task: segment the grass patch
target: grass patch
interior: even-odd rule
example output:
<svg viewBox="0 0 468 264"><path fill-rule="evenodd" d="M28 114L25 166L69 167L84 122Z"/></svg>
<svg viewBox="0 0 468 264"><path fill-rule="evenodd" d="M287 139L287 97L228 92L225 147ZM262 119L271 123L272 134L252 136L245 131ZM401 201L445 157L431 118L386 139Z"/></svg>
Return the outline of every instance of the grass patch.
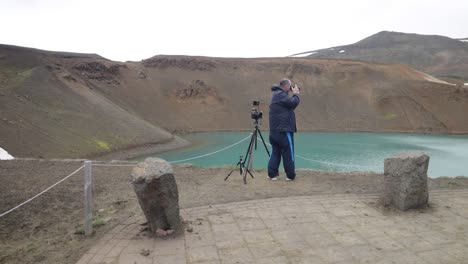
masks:
<svg viewBox="0 0 468 264"><path fill-rule="evenodd" d="M106 223L106 222L103 218L99 217L96 217L93 221L92 225L94 229L95 228L98 228L105 225ZM74 233L77 235L83 235L85 234L84 225L81 225L77 227Z"/></svg>
<svg viewBox="0 0 468 264"><path fill-rule="evenodd" d="M105 225L106 223L106 222L103 218L99 217L96 218L96 220L95 218L92 224L94 229L95 228L100 227Z"/></svg>
<svg viewBox="0 0 468 264"><path fill-rule="evenodd" d="M394 119L398 116L396 114L392 113L385 113L384 116L385 119L390 120Z"/></svg>
<svg viewBox="0 0 468 264"><path fill-rule="evenodd" d="M99 148L100 148L107 151L111 150L111 145L108 143L104 141L96 139L95 141L94 139L95 144L99 146Z"/></svg>

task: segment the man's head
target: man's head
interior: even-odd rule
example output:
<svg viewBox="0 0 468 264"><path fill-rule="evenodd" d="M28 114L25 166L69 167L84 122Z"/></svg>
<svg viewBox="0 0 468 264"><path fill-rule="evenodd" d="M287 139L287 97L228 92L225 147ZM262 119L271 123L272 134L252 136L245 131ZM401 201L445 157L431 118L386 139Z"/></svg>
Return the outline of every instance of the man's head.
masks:
<svg viewBox="0 0 468 264"><path fill-rule="evenodd" d="M286 92L288 92L290 89L291 85L291 81L288 79L285 78L281 80L279 84L282 90Z"/></svg>

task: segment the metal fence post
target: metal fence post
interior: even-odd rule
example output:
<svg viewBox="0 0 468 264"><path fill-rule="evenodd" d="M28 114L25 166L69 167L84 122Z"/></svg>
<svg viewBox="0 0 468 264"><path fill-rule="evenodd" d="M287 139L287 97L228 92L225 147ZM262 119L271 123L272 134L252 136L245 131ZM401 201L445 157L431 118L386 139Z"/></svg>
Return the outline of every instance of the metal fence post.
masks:
<svg viewBox="0 0 468 264"><path fill-rule="evenodd" d="M84 161L84 170L85 174L84 183L84 204L85 218L85 222L84 226L85 236L89 236L92 235L93 231L92 220L93 222L92 209L93 211L92 204L92 166L91 161Z"/></svg>

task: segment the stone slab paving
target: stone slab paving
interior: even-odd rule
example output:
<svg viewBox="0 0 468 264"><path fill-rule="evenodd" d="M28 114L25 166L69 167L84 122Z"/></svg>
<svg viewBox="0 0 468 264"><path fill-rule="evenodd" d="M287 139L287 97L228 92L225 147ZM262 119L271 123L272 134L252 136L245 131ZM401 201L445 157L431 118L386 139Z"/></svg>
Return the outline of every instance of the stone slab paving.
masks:
<svg viewBox="0 0 468 264"><path fill-rule="evenodd" d="M211 263L405 263L468 263L468 190L461 191L431 192L430 197L431 208L406 212L379 209L375 204L378 198L374 195L329 195L267 199L193 208L182 210L181 214L187 223L184 233L168 238L152 238L142 231L144 220L142 216L128 219L105 236L80 259L77 264L92 263L144 264Z"/></svg>

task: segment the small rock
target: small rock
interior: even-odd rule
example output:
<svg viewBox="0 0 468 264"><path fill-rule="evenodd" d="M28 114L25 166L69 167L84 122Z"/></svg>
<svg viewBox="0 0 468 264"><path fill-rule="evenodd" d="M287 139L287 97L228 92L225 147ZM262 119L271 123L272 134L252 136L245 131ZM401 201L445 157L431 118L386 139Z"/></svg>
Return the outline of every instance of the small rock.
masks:
<svg viewBox="0 0 468 264"><path fill-rule="evenodd" d="M190 227L186 229L187 232L192 233L193 232L193 228L191 227Z"/></svg>
<svg viewBox="0 0 468 264"><path fill-rule="evenodd" d="M141 250L140 254L146 257L147 255L148 257L151 253L151 251L147 249L142 249L144 250Z"/></svg>

